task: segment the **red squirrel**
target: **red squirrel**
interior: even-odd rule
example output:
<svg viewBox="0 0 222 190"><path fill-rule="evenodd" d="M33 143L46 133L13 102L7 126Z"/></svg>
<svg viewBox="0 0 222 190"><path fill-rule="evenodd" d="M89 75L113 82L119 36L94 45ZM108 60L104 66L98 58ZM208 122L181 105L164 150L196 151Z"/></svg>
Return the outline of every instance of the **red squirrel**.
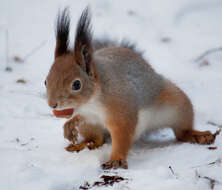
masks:
<svg viewBox="0 0 222 190"><path fill-rule="evenodd" d="M218 133L213 134L208 131L198 131L193 128L194 113L192 103L185 93L173 83L155 71L148 62L144 59L140 53L135 50L131 44L123 43L116 43L111 41L97 40L93 38L91 27L91 16L87 7L82 13L77 25L75 40L73 49L68 47L69 42L70 17L67 8L57 16L55 58L46 80L47 96L48 104L53 110L74 109L73 116L64 124L64 137L68 139L71 143L66 149L69 151L80 151L86 147L93 149L102 146L104 143L106 133L110 134L112 142L112 152L109 161L101 165L104 169L119 168L127 168L127 155L133 143L143 134L147 131L164 127L171 127L175 134L177 140L185 142L204 144L210 144L214 142L215 138Z"/></svg>

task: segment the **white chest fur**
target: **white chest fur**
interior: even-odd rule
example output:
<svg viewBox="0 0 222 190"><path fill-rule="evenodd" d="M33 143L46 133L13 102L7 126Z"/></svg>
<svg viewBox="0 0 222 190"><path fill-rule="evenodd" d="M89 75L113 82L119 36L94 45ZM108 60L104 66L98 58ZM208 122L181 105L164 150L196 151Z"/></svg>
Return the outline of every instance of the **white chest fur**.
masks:
<svg viewBox="0 0 222 190"><path fill-rule="evenodd" d="M96 95L92 97L87 103L83 105L77 110L76 111L75 115L78 114L79 114L84 117L87 123L94 124L98 124L104 126L105 118L105 110L102 104L98 101L98 97Z"/></svg>
<svg viewBox="0 0 222 190"><path fill-rule="evenodd" d="M177 111L175 107L168 106L164 106L160 108L150 108L144 109L139 111L138 116L138 122L137 122L135 138L133 139L138 140L141 136L141 135L145 134L147 131L160 128L163 127L174 127L170 125L173 125L175 121L176 123Z"/></svg>

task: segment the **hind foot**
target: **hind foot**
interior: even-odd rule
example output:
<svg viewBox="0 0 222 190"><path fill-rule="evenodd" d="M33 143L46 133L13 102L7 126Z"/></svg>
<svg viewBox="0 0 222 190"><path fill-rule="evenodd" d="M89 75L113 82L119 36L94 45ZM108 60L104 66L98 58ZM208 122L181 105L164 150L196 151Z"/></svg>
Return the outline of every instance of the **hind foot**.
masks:
<svg viewBox="0 0 222 190"><path fill-rule="evenodd" d="M217 132L213 134L209 131L205 131L201 132L203 131L189 130L185 130L179 133L179 134L177 133L176 135L178 140L180 141L193 143L204 144L210 144L214 143L216 137L220 132L220 130L216 131Z"/></svg>

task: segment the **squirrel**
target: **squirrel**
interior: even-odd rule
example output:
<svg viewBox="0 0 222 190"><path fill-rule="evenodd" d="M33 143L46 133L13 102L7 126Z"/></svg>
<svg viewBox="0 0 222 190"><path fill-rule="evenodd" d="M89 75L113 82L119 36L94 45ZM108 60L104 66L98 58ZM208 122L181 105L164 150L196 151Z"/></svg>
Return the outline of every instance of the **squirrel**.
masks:
<svg viewBox="0 0 222 190"><path fill-rule="evenodd" d="M138 51L129 43L117 43L106 40L97 40L93 39L91 23L91 16L88 6L83 11L78 21L73 49L69 48L70 17L67 8L58 14L56 29L56 36L55 59L46 79L47 98L48 104L52 109L58 110L74 108L74 112L71 118L64 124L64 137L68 139L72 143L65 149L68 151L80 151L86 147L93 149L102 146L105 141L105 137L108 132L112 141L112 152L109 160L102 165L102 169L121 168L128 168L127 161L127 155L133 143L143 135L147 131L164 127L171 127L178 141L203 144L209 144L213 143L218 132L214 134L208 131L198 131L194 129L194 113L192 103L186 94L178 87L163 76L157 73Z"/></svg>

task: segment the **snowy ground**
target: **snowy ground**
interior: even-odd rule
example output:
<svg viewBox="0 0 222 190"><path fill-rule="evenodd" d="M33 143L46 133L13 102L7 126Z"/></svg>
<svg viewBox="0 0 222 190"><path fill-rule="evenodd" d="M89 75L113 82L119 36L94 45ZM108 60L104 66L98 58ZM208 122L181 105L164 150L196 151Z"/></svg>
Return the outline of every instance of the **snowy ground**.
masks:
<svg viewBox="0 0 222 190"><path fill-rule="evenodd" d="M53 117L46 103L44 81L50 66L53 61L53 55L55 43L54 34L54 25L55 17L59 7L70 6L72 15L72 35L73 37L76 22L83 8L90 2L93 14L94 36L108 35L117 39L128 38L137 43L141 50L145 50L144 57L148 59L156 70L172 80L182 88L189 96L194 104L196 117L195 124L196 129L216 131L219 127L207 124L208 120L222 125L222 62L222 52L213 53L198 62L194 60L202 53L208 49L222 46L222 1L218 0L143 0L139 1L119 0L70 1L60 0L46 0L42 1L26 0L14 0L6 1L0 0L0 7L0 189L9 190L24 190L28 189L49 190L70 190L77 189L86 181L92 183L104 174L99 165L108 159L111 149L111 144L109 143L94 151L85 150L79 153L68 153L63 148L68 144L63 138L62 126L65 120ZM133 147L128 156L129 169L114 171L119 175L129 179L110 187L102 187L98 189L164 190L206 190L211 189L210 180L203 177L208 177L216 180L214 190L222 190L222 135L218 136L214 145L217 150L209 150L207 146L194 145L186 143L176 143L172 130L162 130L145 138L146 142L140 142ZM5 39L6 29L8 29L9 37L9 54L10 60L9 65L14 71L5 73L6 62ZM17 63L11 59L15 56L23 58L42 43L42 47L31 56L26 58L24 63ZM19 84L15 81L22 78L26 80L27 84ZM173 168L174 174L170 171L169 166ZM108 175L115 174L112 170Z"/></svg>

